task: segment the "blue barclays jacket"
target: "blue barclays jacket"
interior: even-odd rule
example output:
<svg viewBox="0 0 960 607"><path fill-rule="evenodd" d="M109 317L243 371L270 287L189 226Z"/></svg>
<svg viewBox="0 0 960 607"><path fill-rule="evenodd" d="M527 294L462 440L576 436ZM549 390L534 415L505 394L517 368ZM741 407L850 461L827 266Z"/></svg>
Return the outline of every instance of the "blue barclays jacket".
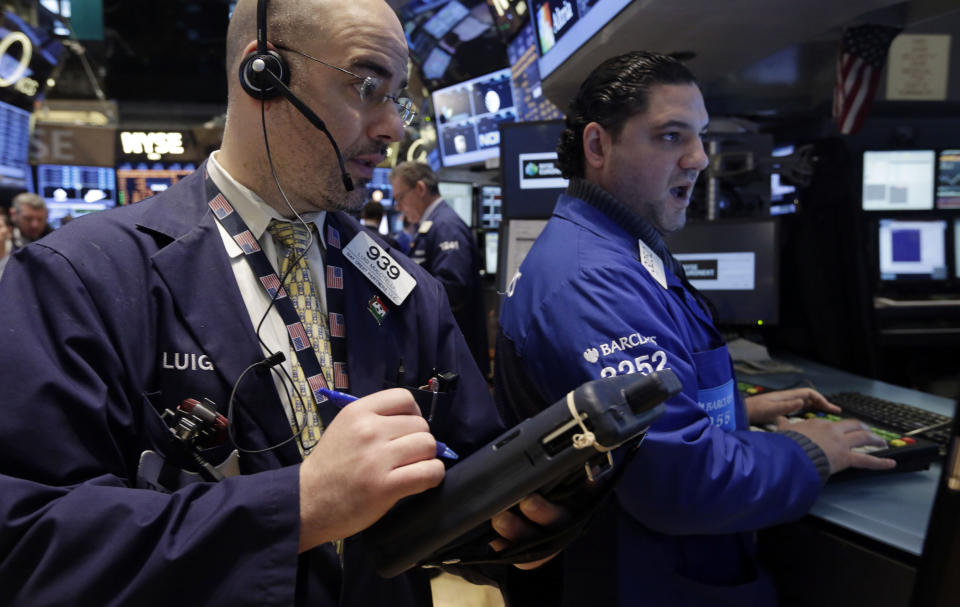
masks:
<svg viewBox="0 0 960 607"><path fill-rule="evenodd" d="M428 218L422 222L410 248L410 257L443 284L456 320L479 366L485 371L489 366L489 354L484 302L484 296L479 275L480 261L478 247L470 229L457 214L445 201L441 201Z"/></svg>
<svg viewBox="0 0 960 607"><path fill-rule="evenodd" d="M293 441L264 453L240 455L241 474L216 483L191 483L170 494L134 487L141 453L152 449L176 463L160 413L188 397L213 399L225 414L230 391L244 369L263 358L206 199L201 169L161 195L135 205L82 218L18 252L7 267L0 289L0 601L5 605L373 605L430 605L428 579L418 570L387 581L376 576L358 540L346 541L343 567L331 546L321 546L298 557L298 464L302 459ZM440 397L431 431L461 455L469 453L502 431L493 402L456 326L440 284L401 255L396 259L418 282L402 306L388 305L381 325L367 308L377 290L349 263L345 269L348 354L352 392L359 396L401 383L410 387L425 384L433 368L458 372L458 391ZM240 447L261 450L289 438L291 430L269 372L250 372L240 384L231 414ZM341 238L345 245L361 227L340 212ZM221 463L233 446L228 443L203 453L212 464Z"/></svg>
<svg viewBox="0 0 960 607"><path fill-rule="evenodd" d="M496 398L509 425L532 415L584 381L607 376L672 368L684 389L667 403L666 413L652 428L615 490L615 497L584 535L562 553L564 576L556 581L564 605L594 604L671 606L775 605L772 587L756 565L752 531L804 515L819 494L820 478L812 460L796 441L780 434L750 432L726 345L703 306L671 269L672 259L654 229L644 222L648 253L643 253L636 230L624 227L629 212L597 186L575 179L507 289L501 312L496 367Z"/></svg>

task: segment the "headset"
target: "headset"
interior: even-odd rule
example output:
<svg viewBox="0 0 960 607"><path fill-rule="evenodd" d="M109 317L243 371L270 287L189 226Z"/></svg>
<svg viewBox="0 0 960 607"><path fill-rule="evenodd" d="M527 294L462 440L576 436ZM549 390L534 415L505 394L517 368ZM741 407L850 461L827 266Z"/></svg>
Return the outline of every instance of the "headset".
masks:
<svg viewBox="0 0 960 607"><path fill-rule="evenodd" d="M257 9L257 50L242 61L239 70L240 83L245 92L256 99L264 101L281 96L291 103L307 120L327 137L335 153L341 173L341 177L345 190L349 192L355 188L352 179L346 170L340 149L321 119L289 89L290 75L290 67L286 60L277 52L267 48L267 9L269 0L258 0Z"/></svg>

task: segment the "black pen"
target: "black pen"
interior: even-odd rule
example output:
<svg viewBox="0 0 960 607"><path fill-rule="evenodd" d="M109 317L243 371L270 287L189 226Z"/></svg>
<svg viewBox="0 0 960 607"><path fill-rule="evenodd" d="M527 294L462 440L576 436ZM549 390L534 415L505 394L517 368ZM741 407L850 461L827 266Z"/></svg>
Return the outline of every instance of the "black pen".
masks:
<svg viewBox="0 0 960 607"><path fill-rule="evenodd" d="M353 401L358 400L355 396L321 387L318 391L325 396L336 406L341 409ZM443 442L436 440L436 457L451 460L459 459L459 456Z"/></svg>

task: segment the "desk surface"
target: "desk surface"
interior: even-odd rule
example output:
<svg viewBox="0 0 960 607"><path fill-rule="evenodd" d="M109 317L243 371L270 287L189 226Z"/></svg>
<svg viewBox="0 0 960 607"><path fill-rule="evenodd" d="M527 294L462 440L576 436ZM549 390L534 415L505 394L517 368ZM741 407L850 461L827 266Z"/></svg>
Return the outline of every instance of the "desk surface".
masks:
<svg viewBox="0 0 960 607"><path fill-rule="evenodd" d="M812 515L911 554L920 556L941 471L941 464L933 464L929 470L883 476L853 479L827 484L811 511ZM741 379L779 389L795 385L799 380L808 379L821 393L858 392L893 401L913 405L949 416L954 415L954 403L949 399L858 376L790 355L777 355L777 359L790 363L802 369L804 373L741 376Z"/></svg>

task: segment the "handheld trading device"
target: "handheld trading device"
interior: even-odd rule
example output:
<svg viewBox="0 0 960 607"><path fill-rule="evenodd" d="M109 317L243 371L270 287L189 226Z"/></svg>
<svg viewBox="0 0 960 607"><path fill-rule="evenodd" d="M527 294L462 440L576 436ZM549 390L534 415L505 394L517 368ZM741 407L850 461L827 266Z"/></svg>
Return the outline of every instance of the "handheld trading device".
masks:
<svg viewBox="0 0 960 607"><path fill-rule="evenodd" d="M443 482L433 489L401 501L379 521L362 535L378 573L385 577L393 577L429 559L449 560L445 554L461 537L533 492L552 486L586 468L587 476L593 478L590 460L602 454L613 464L609 451L643 435L647 429L665 410L664 401L681 390L681 385L672 370L666 369L645 376L640 374L617 376L586 382L540 413L510 429L449 470Z"/></svg>

